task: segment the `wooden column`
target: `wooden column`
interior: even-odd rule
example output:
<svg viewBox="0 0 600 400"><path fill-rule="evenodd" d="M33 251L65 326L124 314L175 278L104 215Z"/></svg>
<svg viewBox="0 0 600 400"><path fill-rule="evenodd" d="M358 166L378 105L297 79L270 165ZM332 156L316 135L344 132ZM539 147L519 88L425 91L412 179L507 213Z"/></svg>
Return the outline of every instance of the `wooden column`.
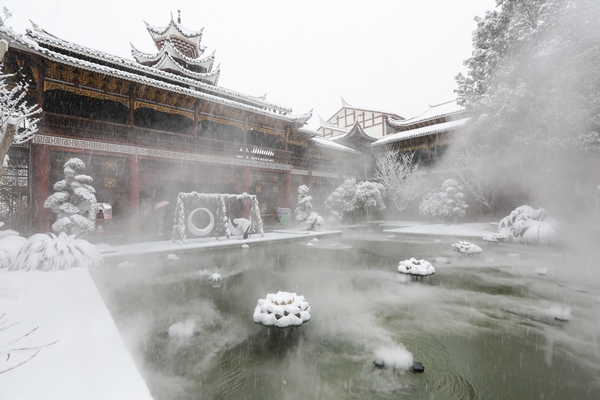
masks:
<svg viewBox="0 0 600 400"><path fill-rule="evenodd" d="M136 87L135 85L131 85L129 91L129 112L128 125L133 128L135 117L134 119L135 111L135 105Z"/></svg>
<svg viewBox="0 0 600 400"><path fill-rule="evenodd" d="M130 233L137 236L140 232L140 221L139 198L140 187L139 168L139 160L137 155L129 155L129 221Z"/></svg>
<svg viewBox="0 0 600 400"><path fill-rule="evenodd" d="M50 153L48 145L34 144L32 142L30 153L31 183L30 187L32 203L31 225L34 233L42 233L50 231L52 211L43 207L45 201L51 193L50 182Z"/></svg>
<svg viewBox="0 0 600 400"><path fill-rule="evenodd" d="M291 185L292 177L291 170L287 170L285 173L285 196L284 200L285 208L292 208L292 189Z"/></svg>

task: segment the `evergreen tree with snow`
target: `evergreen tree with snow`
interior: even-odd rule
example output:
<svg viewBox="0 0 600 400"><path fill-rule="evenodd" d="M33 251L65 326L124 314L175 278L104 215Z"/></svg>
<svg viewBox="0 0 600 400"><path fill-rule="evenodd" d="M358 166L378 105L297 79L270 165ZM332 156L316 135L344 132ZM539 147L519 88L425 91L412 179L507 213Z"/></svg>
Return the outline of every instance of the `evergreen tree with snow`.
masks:
<svg viewBox="0 0 600 400"><path fill-rule="evenodd" d="M456 222L456 219L464 217L468 206L464 201L463 187L459 185L457 181L453 179L448 179L444 181L441 189L432 189L423 199L419 207L420 214L425 216L440 217Z"/></svg>
<svg viewBox="0 0 600 400"><path fill-rule="evenodd" d="M81 235L94 230L94 224L86 215L96 201L95 190L91 185L93 179L89 176L80 173L85 169L85 165L83 161L77 158L72 158L64 164L64 179L56 182L53 188L55 192L46 199L44 203L44 208L50 208L53 212L57 214L57 220L52 226L53 232Z"/></svg>
<svg viewBox="0 0 600 400"><path fill-rule="evenodd" d="M308 195L310 189L305 185L301 185L298 189L298 202L297 206L295 210L296 219L299 223L303 223L307 228L308 230L312 230L323 224L324 222L323 218L316 212L312 211L313 207L312 202L312 197Z"/></svg>

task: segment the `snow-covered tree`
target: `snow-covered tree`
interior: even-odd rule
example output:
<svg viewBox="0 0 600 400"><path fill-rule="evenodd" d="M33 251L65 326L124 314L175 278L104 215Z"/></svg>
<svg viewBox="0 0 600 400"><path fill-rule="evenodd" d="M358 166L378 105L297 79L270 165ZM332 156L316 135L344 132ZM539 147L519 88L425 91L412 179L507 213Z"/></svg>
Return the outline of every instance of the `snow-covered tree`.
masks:
<svg viewBox="0 0 600 400"><path fill-rule="evenodd" d="M499 224L499 228L497 237L511 242L527 244L554 245L558 243L559 239L559 223L554 219L548 216L548 214L544 208L535 209L530 206L526 205L517 208L511 212L511 214L501 220Z"/></svg>
<svg viewBox="0 0 600 400"><path fill-rule="evenodd" d="M90 185L93 180L90 176L79 173L85 169L85 165L82 160L76 158L72 158L64 164L64 179L55 183L54 188L55 192L46 199L44 203L44 208L50 208L53 212L57 214L57 220L52 226L52 230L56 233L62 232L79 235L94 230L94 224L86 215L96 201L95 193L95 189Z"/></svg>
<svg viewBox="0 0 600 400"><path fill-rule="evenodd" d="M458 102L469 110L471 115L469 140L483 151L487 162L517 183L520 190L537 199L552 199L567 208L576 195L584 202L587 194L580 194L573 183L587 175L590 168L586 161L600 154L600 70L597 63L600 57L600 3L596 0L498 0L496 9L477 19L477 28L473 35L473 54L465 63L468 73L457 75ZM535 185L543 180L552 181L552 185Z"/></svg>
<svg viewBox="0 0 600 400"><path fill-rule="evenodd" d="M323 218L316 212L312 211L313 207L312 202L312 197L308 195L310 189L305 185L301 185L298 189L298 202L297 206L295 210L296 220L300 223L304 224L308 230L312 230L323 224L324 222Z"/></svg>
<svg viewBox="0 0 600 400"><path fill-rule="evenodd" d="M385 209L384 196L385 187L381 184L376 182L362 181L356 184L356 189L352 203L355 210L364 210L364 211L368 217L369 213L381 211Z"/></svg>
<svg viewBox="0 0 600 400"><path fill-rule="evenodd" d="M446 179L440 189L433 189L425 196L419 206L420 214L426 216L439 217L451 219L455 222L456 218L461 218L465 216L465 211L468 206L464 201L463 187L459 185L457 181L453 179Z"/></svg>
<svg viewBox="0 0 600 400"><path fill-rule="evenodd" d="M377 212L385 209L385 204L383 200L385 188L382 184L373 182L365 181L357 182L353 179L348 179L339 187L326 199L325 206L328 213L333 220L338 222L345 219L357 217L364 214L368 216L370 212Z"/></svg>
<svg viewBox="0 0 600 400"><path fill-rule="evenodd" d="M347 180L341 185L329 196L327 198L325 202L325 208L331 222L334 222L338 223L342 221L346 215L354 211L354 206L352 203L356 189L356 180L352 179Z"/></svg>
<svg viewBox="0 0 600 400"><path fill-rule="evenodd" d="M487 149L483 146L477 146L467 145L462 150L458 156L456 161L449 165L452 170L457 177L460 184L473 195L476 200L487 207L490 212L494 211L496 203L499 185L494 183L495 173L495 167L493 164L486 162L485 155Z"/></svg>
<svg viewBox="0 0 600 400"><path fill-rule="evenodd" d="M417 163L414 163L414 153L406 152L399 152L390 148L380 155L376 161L377 166L376 175L379 180L384 187L386 195L398 211L403 211L411 201L423 195L424 191L424 183L426 179L425 175Z"/></svg>
<svg viewBox="0 0 600 400"><path fill-rule="evenodd" d="M9 268L11 270L39 270L48 271L65 270L76 267L83 267L94 268L103 265L103 259L101 254L96 247L87 241L82 239L77 239L75 235L69 235L62 232L57 236L52 233L46 234L36 234L28 238L21 247L15 261Z"/></svg>
<svg viewBox="0 0 600 400"><path fill-rule="evenodd" d="M7 156L8 150L11 144L21 144L25 143L31 139L37 130L37 123L40 119L36 117L42 110L36 104L28 105L26 99L29 84L20 82L13 82L14 75L0 74L0 176L3 172L3 168L8 163Z"/></svg>
<svg viewBox="0 0 600 400"><path fill-rule="evenodd" d="M228 220L225 203L223 196L219 196L217 202L217 208L215 222L215 227L214 229L217 240L224 235L228 240L230 237L230 233L228 224Z"/></svg>

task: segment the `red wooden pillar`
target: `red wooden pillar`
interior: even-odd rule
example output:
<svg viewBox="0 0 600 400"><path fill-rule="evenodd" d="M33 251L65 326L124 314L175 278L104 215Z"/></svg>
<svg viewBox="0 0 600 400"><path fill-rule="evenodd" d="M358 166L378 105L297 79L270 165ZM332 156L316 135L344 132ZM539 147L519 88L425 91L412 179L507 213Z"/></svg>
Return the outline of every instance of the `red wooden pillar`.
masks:
<svg viewBox="0 0 600 400"><path fill-rule="evenodd" d="M310 189L308 190L312 190L312 170L310 167L308 170L307 183L307 187Z"/></svg>
<svg viewBox="0 0 600 400"><path fill-rule="evenodd" d="M292 201L291 174L291 170L287 170L285 173L285 196L284 200L285 208L292 208Z"/></svg>
<svg viewBox="0 0 600 400"><path fill-rule="evenodd" d="M32 228L35 233L50 232L50 223L52 211L43 207L45 201L51 193L50 188L50 153L48 145L34 144L32 142L30 156L31 176L32 182L31 186L32 209L32 219L31 224Z"/></svg>
<svg viewBox="0 0 600 400"><path fill-rule="evenodd" d="M129 217L130 233L134 235L138 235L140 231L140 220L139 197L140 188L139 167L138 155L130 155L129 158Z"/></svg>

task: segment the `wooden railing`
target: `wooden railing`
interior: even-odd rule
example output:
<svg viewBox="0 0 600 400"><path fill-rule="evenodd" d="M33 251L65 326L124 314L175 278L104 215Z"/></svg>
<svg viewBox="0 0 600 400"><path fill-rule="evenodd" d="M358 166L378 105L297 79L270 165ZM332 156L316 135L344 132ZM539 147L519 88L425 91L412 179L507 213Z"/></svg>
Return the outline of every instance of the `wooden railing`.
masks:
<svg viewBox="0 0 600 400"><path fill-rule="evenodd" d="M40 122L40 131L50 135L64 136L94 141L99 141L147 147L157 149L179 151L256 160L265 162L290 163L290 152L282 150L269 148L248 144L224 141L188 134L176 133L83 118L45 112Z"/></svg>

